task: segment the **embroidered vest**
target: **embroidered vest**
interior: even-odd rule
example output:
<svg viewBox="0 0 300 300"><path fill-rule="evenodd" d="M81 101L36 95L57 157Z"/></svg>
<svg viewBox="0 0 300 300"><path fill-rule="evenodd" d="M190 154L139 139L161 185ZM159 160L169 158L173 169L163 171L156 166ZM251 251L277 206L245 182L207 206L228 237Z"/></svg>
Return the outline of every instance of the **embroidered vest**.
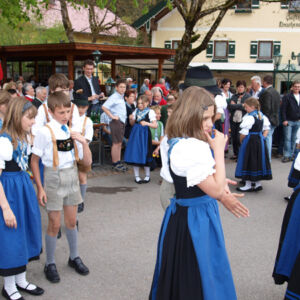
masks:
<svg viewBox="0 0 300 300"><path fill-rule="evenodd" d="M70 138L65 140L56 140L54 133L52 129L49 125L46 124L45 126L49 129L51 136L53 147L53 169L56 170L57 166L58 168L59 162L58 151L65 151L63 152L71 151L74 147L75 160L78 161L79 161L78 150L76 143Z"/></svg>

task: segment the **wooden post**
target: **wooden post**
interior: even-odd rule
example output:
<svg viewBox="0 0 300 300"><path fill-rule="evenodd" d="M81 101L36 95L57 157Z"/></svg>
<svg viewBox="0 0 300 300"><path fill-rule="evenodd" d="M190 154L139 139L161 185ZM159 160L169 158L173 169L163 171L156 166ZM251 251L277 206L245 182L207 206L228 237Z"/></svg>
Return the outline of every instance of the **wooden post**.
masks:
<svg viewBox="0 0 300 300"><path fill-rule="evenodd" d="M74 59L73 55L69 55L67 56L68 66L68 79L70 80L74 80Z"/></svg>
<svg viewBox="0 0 300 300"><path fill-rule="evenodd" d="M157 77L158 81L162 76L162 71L164 60L165 59L159 59L158 72L158 79Z"/></svg>
<svg viewBox="0 0 300 300"><path fill-rule="evenodd" d="M56 73L56 61L54 60L52 60L52 68L51 73L52 75Z"/></svg>
<svg viewBox="0 0 300 300"><path fill-rule="evenodd" d="M116 61L114 57L111 61L111 76L115 81L116 75Z"/></svg>
<svg viewBox="0 0 300 300"><path fill-rule="evenodd" d="M38 62L39 61L34 61L35 67L35 82L38 83L39 82L39 78L37 77L39 77Z"/></svg>
<svg viewBox="0 0 300 300"><path fill-rule="evenodd" d="M22 61L19 61L19 76L22 76Z"/></svg>
<svg viewBox="0 0 300 300"><path fill-rule="evenodd" d="M3 82L5 83L7 80L7 62L6 57L2 57L1 60L2 67L3 73Z"/></svg>

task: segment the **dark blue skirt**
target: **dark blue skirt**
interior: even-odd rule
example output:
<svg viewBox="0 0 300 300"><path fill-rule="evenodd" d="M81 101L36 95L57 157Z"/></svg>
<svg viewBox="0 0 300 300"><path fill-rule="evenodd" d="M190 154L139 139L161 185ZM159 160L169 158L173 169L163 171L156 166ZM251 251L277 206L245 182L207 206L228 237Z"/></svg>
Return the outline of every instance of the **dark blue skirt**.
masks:
<svg viewBox="0 0 300 300"><path fill-rule="evenodd" d="M0 215L0 275L5 276L11 272L9 270L17 269L26 265L29 260L39 257L42 249L42 240L41 217L37 197L31 181L28 174L22 170L18 172L2 172L0 179L8 202L17 220L17 229L7 227L4 221L2 211Z"/></svg>
<svg viewBox="0 0 300 300"><path fill-rule="evenodd" d="M299 286L300 278L300 185L298 185L295 190L290 199L284 215L281 231L280 238L273 275L275 284L282 284L286 281L288 284L285 299L300 299L300 284Z"/></svg>
<svg viewBox="0 0 300 300"><path fill-rule="evenodd" d="M266 143L261 132L250 132L243 141L239 151L238 160L235 173L235 177L240 178L243 180L255 181L266 180L272 180L272 173L270 164L268 154Z"/></svg>
<svg viewBox="0 0 300 300"><path fill-rule="evenodd" d="M135 124L132 129L130 135L126 148L124 156L124 161L128 164L138 165L143 166L148 165L153 160L151 151L152 147L152 140L150 131L148 126L143 126L139 124Z"/></svg>
<svg viewBox="0 0 300 300"><path fill-rule="evenodd" d="M237 300L231 271L225 247L225 243L219 213L218 206L215 199L206 195L197 198L181 199L171 199L171 204L166 210L160 233L158 244L156 265L149 300L183 300L187 299L196 300Z"/></svg>

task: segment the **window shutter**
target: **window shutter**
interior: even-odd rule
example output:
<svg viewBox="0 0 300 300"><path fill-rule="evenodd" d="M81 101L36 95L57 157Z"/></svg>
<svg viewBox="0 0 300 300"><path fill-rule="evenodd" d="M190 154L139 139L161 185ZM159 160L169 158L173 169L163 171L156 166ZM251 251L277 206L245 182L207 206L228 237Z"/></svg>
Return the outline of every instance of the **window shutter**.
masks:
<svg viewBox="0 0 300 300"><path fill-rule="evenodd" d="M250 50L250 58L257 58L258 52L258 41L251 41Z"/></svg>
<svg viewBox="0 0 300 300"><path fill-rule="evenodd" d="M170 41L165 41L164 43L164 47L167 49L171 49L172 47L172 42Z"/></svg>
<svg viewBox="0 0 300 300"><path fill-rule="evenodd" d="M206 52L206 57L213 57L213 41L209 41L211 42L208 42Z"/></svg>
<svg viewBox="0 0 300 300"><path fill-rule="evenodd" d="M273 44L273 55L277 55L280 54L281 48L281 42L279 41L274 41Z"/></svg>
<svg viewBox="0 0 300 300"><path fill-rule="evenodd" d="M260 8L259 7L259 0L252 0L252 3L251 8L256 9Z"/></svg>
<svg viewBox="0 0 300 300"><path fill-rule="evenodd" d="M281 8L284 9L288 9L289 7L289 2L288 1L285 1L281 2Z"/></svg>
<svg viewBox="0 0 300 300"><path fill-rule="evenodd" d="M230 58L234 58L235 56L235 41L229 41L229 43L228 48L229 46L228 53L228 57Z"/></svg>

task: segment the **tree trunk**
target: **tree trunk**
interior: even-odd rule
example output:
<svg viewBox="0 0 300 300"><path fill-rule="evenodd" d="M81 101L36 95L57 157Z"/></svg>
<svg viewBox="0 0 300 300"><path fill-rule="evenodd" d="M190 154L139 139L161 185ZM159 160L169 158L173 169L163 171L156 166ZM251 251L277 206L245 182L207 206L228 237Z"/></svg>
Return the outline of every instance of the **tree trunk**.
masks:
<svg viewBox="0 0 300 300"><path fill-rule="evenodd" d="M58 0L60 1L61 9L62 20L63 24L67 37L69 41L69 42L73 43L75 42L74 37L74 32L72 26L72 24L69 17L68 13L66 0Z"/></svg>

